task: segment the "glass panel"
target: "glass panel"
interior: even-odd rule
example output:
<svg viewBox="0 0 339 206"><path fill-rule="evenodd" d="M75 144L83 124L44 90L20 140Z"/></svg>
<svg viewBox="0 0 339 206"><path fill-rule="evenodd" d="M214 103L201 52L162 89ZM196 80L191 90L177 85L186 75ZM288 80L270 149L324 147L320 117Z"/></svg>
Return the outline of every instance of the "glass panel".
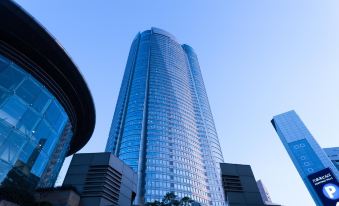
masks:
<svg viewBox="0 0 339 206"><path fill-rule="evenodd" d="M24 76L24 74L16 69L16 66L12 64L11 66L6 68L7 69L0 70L0 86L2 86L7 89L12 90L23 80Z"/></svg>
<svg viewBox="0 0 339 206"><path fill-rule="evenodd" d="M39 142L41 138L42 139L47 139L47 141L44 146L43 149L46 153L51 154L53 150L55 147L56 143L59 139L59 138L45 120L42 120L37 127L36 126L35 132L33 137L34 141Z"/></svg>
<svg viewBox="0 0 339 206"><path fill-rule="evenodd" d="M0 89L0 108L1 106L5 100L9 95L9 93L5 90L1 88Z"/></svg>
<svg viewBox="0 0 339 206"><path fill-rule="evenodd" d="M9 163L14 164L18 157L21 151L21 149L27 140L25 140L24 136L16 132L12 131L8 138L6 140L0 147L0 159L4 161Z"/></svg>
<svg viewBox="0 0 339 206"><path fill-rule="evenodd" d="M1 182L6 178L7 174L10 170L12 167L8 164L0 160L0 182Z"/></svg>
<svg viewBox="0 0 339 206"><path fill-rule="evenodd" d="M52 130L45 120L42 120L36 128L36 131L34 133L34 139L35 141L39 141L42 138L49 138L52 132Z"/></svg>
<svg viewBox="0 0 339 206"><path fill-rule="evenodd" d="M38 85L29 78L25 80L24 81L16 91L16 94L26 102L29 104L32 104L39 94L40 93L40 89Z"/></svg>
<svg viewBox="0 0 339 206"><path fill-rule="evenodd" d="M68 117L64 114L60 114L58 119L57 120L54 128L57 133L59 134L63 131L62 130L64 127L68 119Z"/></svg>
<svg viewBox="0 0 339 206"><path fill-rule="evenodd" d="M51 95L42 90L41 90L38 97L35 100L32 106L33 106L33 107L37 112L42 113L44 112L51 101Z"/></svg>
<svg viewBox="0 0 339 206"><path fill-rule="evenodd" d="M37 144L36 142L30 141L23 147L22 153L21 151L20 156L20 158L19 159L24 162L26 163L28 160L34 149Z"/></svg>
<svg viewBox="0 0 339 206"><path fill-rule="evenodd" d="M17 126L18 129L26 135L29 136L31 136L34 129L37 124L41 118L39 115L32 110L27 110L19 122Z"/></svg>
<svg viewBox="0 0 339 206"><path fill-rule="evenodd" d="M32 173L38 176L42 176L41 175L45 168L48 162L48 157L45 153L41 152L39 155L32 168Z"/></svg>
<svg viewBox="0 0 339 206"><path fill-rule="evenodd" d="M71 127L68 127L64 137L60 138L63 133L66 124L68 120L68 116L60 104L46 88L21 68L4 57L0 55L0 185L13 184L21 185L26 188L29 184L32 189L36 187L42 175L45 182L44 186L48 187L52 187L55 182L56 178L66 154L67 154L72 136ZM44 171L49 171L48 175L43 174ZM49 174L52 170L52 176Z"/></svg>
<svg viewBox="0 0 339 206"><path fill-rule="evenodd" d="M0 120L0 145L2 145L5 140L8 136L8 135L10 132L12 128L11 125L10 125L2 120Z"/></svg>
<svg viewBox="0 0 339 206"><path fill-rule="evenodd" d="M62 115L61 112L61 108L53 101L50 105L45 114L46 116L47 121L49 122L52 127L53 128L54 128L57 133L60 133L60 129L64 126L67 119L66 120L66 116Z"/></svg>
<svg viewBox="0 0 339 206"><path fill-rule="evenodd" d="M9 66L10 62L9 60L0 55L0 74L2 72Z"/></svg>
<svg viewBox="0 0 339 206"><path fill-rule="evenodd" d="M43 149L46 154L52 154L52 153L56 146L59 140L59 136L53 132L51 132L50 135L47 140Z"/></svg>
<svg viewBox="0 0 339 206"><path fill-rule="evenodd" d="M3 106L0 110L0 118L6 121L15 126L27 109L26 105L25 105L20 101L18 97L14 96L9 97L7 100L3 105Z"/></svg>

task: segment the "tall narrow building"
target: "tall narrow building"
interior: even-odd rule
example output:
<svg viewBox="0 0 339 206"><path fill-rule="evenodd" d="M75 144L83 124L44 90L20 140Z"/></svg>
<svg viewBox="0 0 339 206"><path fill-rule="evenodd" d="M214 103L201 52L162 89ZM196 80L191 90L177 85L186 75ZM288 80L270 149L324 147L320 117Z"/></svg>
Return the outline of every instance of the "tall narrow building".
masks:
<svg viewBox="0 0 339 206"><path fill-rule="evenodd" d="M306 127L295 111L290 111L279 115L274 116L271 122L282 142L290 157L317 206L335 206L339 205L339 173L338 171L326 154Z"/></svg>
<svg viewBox="0 0 339 206"><path fill-rule="evenodd" d="M220 177L220 168L219 163L224 162L207 96L196 53L189 45L180 45L172 34L157 28L153 28L137 35L132 43L112 123L108 141L106 147L106 151L112 152L135 170L138 174L138 182L136 203L142 205L146 202L162 199L165 194L172 191L180 197L187 196L204 205L225 205Z"/></svg>

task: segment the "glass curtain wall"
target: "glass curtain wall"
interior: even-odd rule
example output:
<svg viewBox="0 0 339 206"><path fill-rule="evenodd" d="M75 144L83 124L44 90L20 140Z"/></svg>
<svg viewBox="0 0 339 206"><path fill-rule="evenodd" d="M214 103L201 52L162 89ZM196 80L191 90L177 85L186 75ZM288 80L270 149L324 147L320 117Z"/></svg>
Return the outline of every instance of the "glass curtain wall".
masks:
<svg viewBox="0 0 339 206"><path fill-rule="evenodd" d="M71 126L67 115L63 108L53 95L39 82L22 68L9 59L4 56L0 55L0 180L1 186L10 186L17 185L33 189L39 184L42 186L53 186L56 180L59 170L68 151L70 141L72 137ZM45 176L44 181L40 183L40 178ZM48 171L49 176L45 175Z"/></svg>
<svg viewBox="0 0 339 206"><path fill-rule="evenodd" d="M137 35L132 44L111 128L106 150L112 152L138 172L138 181L137 204L162 199L165 194L172 191L181 198L187 196L204 205L224 205L223 191L221 187L219 163L223 161L220 147L201 74L197 58L192 48L186 45L180 45L172 35L165 31L155 28Z"/></svg>

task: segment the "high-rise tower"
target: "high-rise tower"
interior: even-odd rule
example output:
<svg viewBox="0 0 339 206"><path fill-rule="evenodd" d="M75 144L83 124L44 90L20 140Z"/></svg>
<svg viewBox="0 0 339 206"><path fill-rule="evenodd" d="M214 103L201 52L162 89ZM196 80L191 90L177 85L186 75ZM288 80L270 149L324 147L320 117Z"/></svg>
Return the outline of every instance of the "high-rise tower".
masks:
<svg viewBox="0 0 339 206"><path fill-rule="evenodd" d="M180 45L172 35L160 29L153 28L137 35L132 44L129 55L112 123L108 141L106 147L106 151L112 152L135 170L138 174L137 203L141 205L145 202L161 199L168 192L174 191L180 197L188 196L204 205L224 205L224 200L220 177L220 168L219 164L223 159L215 127L196 54L189 45Z"/></svg>
<svg viewBox="0 0 339 206"><path fill-rule="evenodd" d="M338 181L339 175L338 171L326 154L306 127L295 111L290 111L285 113L274 116L271 121L276 131L289 155L317 206L335 206L339 205L339 185Z"/></svg>

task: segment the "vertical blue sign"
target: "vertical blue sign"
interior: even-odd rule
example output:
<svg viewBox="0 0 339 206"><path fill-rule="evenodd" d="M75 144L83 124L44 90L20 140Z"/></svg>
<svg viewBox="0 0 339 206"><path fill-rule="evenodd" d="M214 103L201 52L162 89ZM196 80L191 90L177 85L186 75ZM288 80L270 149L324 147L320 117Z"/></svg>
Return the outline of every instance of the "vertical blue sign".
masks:
<svg viewBox="0 0 339 206"><path fill-rule="evenodd" d="M308 179L317 194L319 198L322 202L324 206L339 206L339 185L338 181L329 168L327 168L315 173L308 176Z"/></svg>

